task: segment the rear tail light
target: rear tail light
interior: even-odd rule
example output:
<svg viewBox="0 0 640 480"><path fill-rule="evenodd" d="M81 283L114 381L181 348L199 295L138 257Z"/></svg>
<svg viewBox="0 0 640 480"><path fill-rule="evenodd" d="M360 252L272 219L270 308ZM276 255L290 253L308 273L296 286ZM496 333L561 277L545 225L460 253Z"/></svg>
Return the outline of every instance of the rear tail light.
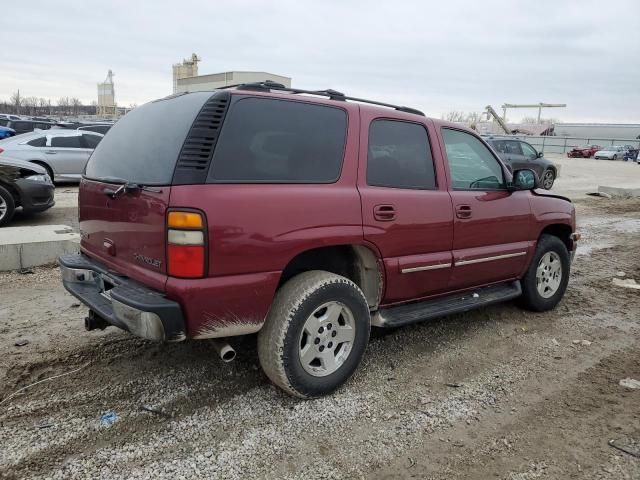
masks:
<svg viewBox="0 0 640 480"><path fill-rule="evenodd" d="M5 150L1 148L0 148L0 154Z"/></svg>
<svg viewBox="0 0 640 480"><path fill-rule="evenodd" d="M170 211L167 217L167 238L168 274L175 277L186 278L201 278L205 276L206 268L206 237L204 217L201 213L182 211Z"/></svg>

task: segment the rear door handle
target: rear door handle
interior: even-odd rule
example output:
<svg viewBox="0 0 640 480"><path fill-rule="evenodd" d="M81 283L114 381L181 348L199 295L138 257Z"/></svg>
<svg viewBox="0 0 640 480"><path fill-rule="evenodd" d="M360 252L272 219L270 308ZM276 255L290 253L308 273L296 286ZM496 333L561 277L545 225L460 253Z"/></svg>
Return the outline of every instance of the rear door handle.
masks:
<svg viewBox="0 0 640 480"><path fill-rule="evenodd" d="M49 150L44 152L47 154L54 154L58 153L55 151Z"/></svg>
<svg viewBox="0 0 640 480"><path fill-rule="evenodd" d="M456 214L457 218L463 219L467 219L472 217L472 209L470 205L460 205L456 207Z"/></svg>
<svg viewBox="0 0 640 480"><path fill-rule="evenodd" d="M396 219L396 211L394 205L376 205L374 208L374 218L379 221L392 221Z"/></svg>

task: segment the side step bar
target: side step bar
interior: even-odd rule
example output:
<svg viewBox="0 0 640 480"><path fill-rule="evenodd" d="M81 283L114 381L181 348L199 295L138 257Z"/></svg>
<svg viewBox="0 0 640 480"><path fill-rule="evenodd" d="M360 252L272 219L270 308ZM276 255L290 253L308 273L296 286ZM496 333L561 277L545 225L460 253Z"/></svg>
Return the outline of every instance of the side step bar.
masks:
<svg viewBox="0 0 640 480"><path fill-rule="evenodd" d="M519 280L485 287L424 301L379 309L372 318L372 326L393 328L415 323L420 321L462 312L488 305L513 299L521 295L522 291Z"/></svg>

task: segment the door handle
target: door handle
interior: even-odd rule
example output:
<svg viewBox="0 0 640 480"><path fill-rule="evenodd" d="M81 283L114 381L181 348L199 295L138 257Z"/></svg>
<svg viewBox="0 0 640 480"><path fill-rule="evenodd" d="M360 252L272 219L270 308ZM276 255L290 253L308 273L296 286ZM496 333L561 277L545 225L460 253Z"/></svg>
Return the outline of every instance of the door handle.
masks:
<svg viewBox="0 0 640 480"><path fill-rule="evenodd" d="M374 207L374 218L379 221L391 221L395 220L396 216L396 211L394 205L378 205Z"/></svg>
<svg viewBox="0 0 640 480"><path fill-rule="evenodd" d="M456 207L456 214L457 218L463 219L467 219L472 217L472 209L470 205L460 205Z"/></svg>
<svg viewBox="0 0 640 480"><path fill-rule="evenodd" d="M58 152L49 150L44 152L47 154L55 154Z"/></svg>

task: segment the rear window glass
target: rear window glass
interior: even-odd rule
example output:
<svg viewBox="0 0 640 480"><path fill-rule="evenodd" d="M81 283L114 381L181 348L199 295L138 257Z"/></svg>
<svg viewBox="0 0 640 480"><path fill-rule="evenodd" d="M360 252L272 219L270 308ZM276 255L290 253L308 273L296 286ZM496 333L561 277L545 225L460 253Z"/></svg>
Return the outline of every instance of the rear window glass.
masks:
<svg viewBox="0 0 640 480"><path fill-rule="evenodd" d="M51 147L74 148L85 148L80 135L75 136L65 136L53 137L51 140Z"/></svg>
<svg viewBox="0 0 640 480"><path fill-rule="evenodd" d="M37 138L32 140L26 143L29 145L35 147L44 147L46 144L46 137L39 137Z"/></svg>
<svg viewBox="0 0 640 480"><path fill-rule="evenodd" d="M224 124L213 158L208 181L213 182L244 183L330 183L336 181L340 176L346 136L347 118L346 112L338 108L292 101L256 98L245 98L238 101L232 106Z"/></svg>
<svg viewBox="0 0 640 480"><path fill-rule="evenodd" d="M96 179L107 177L116 177L135 183L146 185L170 185L177 160L184 141L195 118L207 99L211 98L212 92L198 92L164 99L148 103L137 108L128 113L113 126L92 154L86 168L86 177Z"/></svg>

